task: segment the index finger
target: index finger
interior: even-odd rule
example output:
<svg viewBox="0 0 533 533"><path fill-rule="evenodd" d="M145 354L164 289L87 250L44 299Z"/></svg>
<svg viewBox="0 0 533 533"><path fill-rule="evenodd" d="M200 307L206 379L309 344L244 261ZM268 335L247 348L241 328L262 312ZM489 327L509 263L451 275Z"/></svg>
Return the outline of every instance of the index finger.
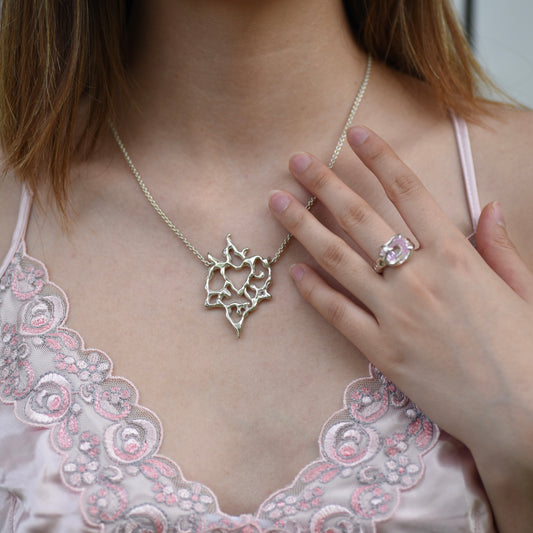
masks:
<svg viewBox="0 0 533 533"><path fill-rule="evenodd" d="M410 168L404 164L388 144L370 129L357 126L350 129L347 135L348 140L353 150L367 168L372 171L383 187L387 196L397 208L400 214L420 243L430 242L438 236L442 236L446 228L455 231L455 227L420 180Z"/></svg>

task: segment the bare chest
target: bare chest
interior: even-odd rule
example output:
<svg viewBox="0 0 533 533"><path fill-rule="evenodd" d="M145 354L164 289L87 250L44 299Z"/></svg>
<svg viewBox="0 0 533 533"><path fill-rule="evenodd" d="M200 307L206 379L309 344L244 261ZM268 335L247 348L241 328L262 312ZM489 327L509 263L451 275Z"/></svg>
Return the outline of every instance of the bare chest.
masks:
<svg viewBox="0 0 533 533"><path fill-rule="evenodd" d="M160 452L178 463L186 478L206 484L218 495L221 508L231 514L251 513L272 492L290 483L298 471L319 456L318 439L322 426L333 413L343 407L343 390L352 380L367 374L368 363L351 345L302 300L289 279L286 261L273 268L272 299L264 302L246 320L240 340L220 309L208 310L204 307L205 268L182 252L176 242L176 250L145 255L135 250L116 250L116 244L102 235L94 242L88 238L83 249L66 241L50 242L40 250L42 242L35 242L30 234L28 250L46 263L52 280L65 291L71 305L67 326L78 331L88 347L106 351L114 364L113 374L128 378L138 388L141 404L152 410L162 422L164 436Z"/></svg>

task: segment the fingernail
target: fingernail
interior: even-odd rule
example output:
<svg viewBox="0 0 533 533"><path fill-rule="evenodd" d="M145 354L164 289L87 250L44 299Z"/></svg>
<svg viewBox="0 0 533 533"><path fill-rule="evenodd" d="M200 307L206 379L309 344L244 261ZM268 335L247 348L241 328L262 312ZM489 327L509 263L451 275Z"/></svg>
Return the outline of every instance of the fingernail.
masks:
<svg viewBox="0 0 533 533"><path fill-rule="evenodd" d="M494 218L496 221L500 226L505 228L505 221L502 208L500 203L496 201L497 202L493 202L492 206L492 210Z"/></svg>
<svg viewBox="0 0 533 533"><path fill-rule="evenodd" d="M305 273L305 269L300 265L296 264L296 265L291 266L290 271L291 276L295 282L299 282L303 277Z"/></svg>
<svg viewBox="0 0 533 533"><path fill-rule="evenodd" d="M270 206L274 212L279 213L283 212L288 206L290 202L290 198L284 193L280 191L274 191L270 197Z"/></svg>
<svg viewBox="0 0 533 533"><path fill-rule="evenodd" d="M298 173L304 172L308 168L311 163L311 159L308 154L304 153L305 152L301 152L291 156L290 161L290 168Z"/></svg>
<svg viewBox="0 0 533 533"><path fill-rule="evenodd" d="M351 146L356 147L364 143L368 137L369 133L366 129L362 127L357 126L349 129L347 134L349 142Z"/></svg>

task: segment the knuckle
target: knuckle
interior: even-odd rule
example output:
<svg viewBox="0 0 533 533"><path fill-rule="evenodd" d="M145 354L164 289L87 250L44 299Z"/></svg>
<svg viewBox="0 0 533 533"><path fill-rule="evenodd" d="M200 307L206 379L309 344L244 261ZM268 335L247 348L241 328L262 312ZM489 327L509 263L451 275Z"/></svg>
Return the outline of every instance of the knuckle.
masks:
<svg viewBox="0 0 533 533"><path fill-rule="evenodd" d="M403 200L404 198L411 197L417 194L420 189L420 185L417 179L415 179L414 175L410 173L400 173L390 182L387 188L387 193L390 199L394 202Z"/></svg>
<svg viewBox="0 0 533 533"><path fill-rule="evenodd" d="M353 228L363 223L367 220L368 215L368 211L365 206L357 203L352 203L339 215L338 220L341 227L344 231L348 231Z"/></svg>
<svg viewBox="0 0 533 533"><path fill-rule="evenodd" d="M315 303L317 299L316 294L316 286L315 284L305 283L301 283L299 287L299 290L305 300L312 304L314 304Z"/></svg>
<svg viewBox="0 0 533 533"><path fill-rule="evenodd" d="M427 273L411 272L405 281L408 291L412 298L412 302L416 302L419 313L428 313L432 316L437 316L440 307L440 303L445 295L446 289L444 289L436 276L432 273ZM398 320L405 320L405 327L414 330L415 326L420 325L422 318L418 313L413 317L405 313L397 317Z"/></svg>
<svg viewBox="0 0 533 533"><path fill-rule="evenodd" d="M367 159L374 164L380 164L384 159L386 154L384 148L378 143L374 142L373 144L369 146L367 154Z"/></svg>
<svg viewBox="0 0 533 533"><path fill-rule="evenodd" d="M329 180L329 175L327 171L322 168L318 168L315 172L311 177L310 182L310 186L313 191L317 192L323 189L328 184Z"/></svg>
<svg viewBox="0 0 533 533"><path fill-rule="evenodd" d="M387 355L386 365L387 365L388 372L392 375L406 373L406 367L410 367L409 366L410 361L406 355L407 352L397 346L395 348L390 350Z"/></svg>
<svg viewBox="0 0 533 533"><path fill-rule="evenodd" d="M498 249L502 249L506 251L512 251L516 252L516 249L514 245L508 238L505 232L498 232L493 236L491 244L494 248Z"/></svg>
<svg viewBox="0 0 533 533"><path fill-rule="evenodd" d="M346 313L346 309L345 305L342 301L332 300L325 305L324 315L327 321L334 325L343 323Z"/></svg>
<svg viewBox="0 0 533 533"><path fill-rule="evenodd" d="M379 352L375 354L376 359L380 360L383 371L391 375L397 375L405 372L405 368L409 366L408 355L412 350L412 348L406 347L403 339L399 336L391 334L384 334Z"/></svg>
<svg viewBox="0 0 533 533"><path fill-rule="evenodd" d="M466 254L463 247L458 245L457 241L455 238L448 236L444 236L439 239L437 250L437 257L440 264L448 271L463 272L468 271L470 267L470 258L468 254Z"/></svg>
<svg viewBox="0 0 533 533"><path fill-rule="evenodd" d="M334 270L342 263L344 258L344 254L341 247L338 243L333 243L327 245L322 255L321 261L322 265L326 270L330 271Z"/></svg>
<svg viewBox="0 0 533 533"><path fill-rule="evenodd" d="M498 256L502 254L506 255L510 252L516 255L519 255L518 251L513 243L504 231L498 231L491 234L489 239L488 237L482 238L477 237L476 244L477 251L484 256Z"/></svg>
<svg viewBox="0 0 533 533"><path fill-rule="evenodd" d="M304 212L297 210L290 218L287 223L287 228L291 233L298 234L300 229L304 224L306 212Z"/></svg>

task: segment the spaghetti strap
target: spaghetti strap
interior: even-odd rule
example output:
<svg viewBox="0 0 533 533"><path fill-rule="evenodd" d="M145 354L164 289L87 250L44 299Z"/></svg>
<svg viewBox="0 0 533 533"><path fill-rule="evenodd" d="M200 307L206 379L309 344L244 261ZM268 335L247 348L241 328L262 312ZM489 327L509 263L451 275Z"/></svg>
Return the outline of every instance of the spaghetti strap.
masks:
<svg viewBox="0 0 533 533"><path fill-rule="evenodd" d="M0 278L4 274L8 266L19 247L25 236L31 210L32 202L32 195L25 185L23 185L19 207L17 222L13 234L10 248L0 267Z"/></svg>
<svg viewBox="0 0 533 533"><path fill-rule="evenodd" d="M459 117L455 113L450 112L451 117L454 128L461 166L470 215L472 223L473 233L471 237L475 234L481 210L477 185L469 135L467 125L463 118Z"/></svg>

